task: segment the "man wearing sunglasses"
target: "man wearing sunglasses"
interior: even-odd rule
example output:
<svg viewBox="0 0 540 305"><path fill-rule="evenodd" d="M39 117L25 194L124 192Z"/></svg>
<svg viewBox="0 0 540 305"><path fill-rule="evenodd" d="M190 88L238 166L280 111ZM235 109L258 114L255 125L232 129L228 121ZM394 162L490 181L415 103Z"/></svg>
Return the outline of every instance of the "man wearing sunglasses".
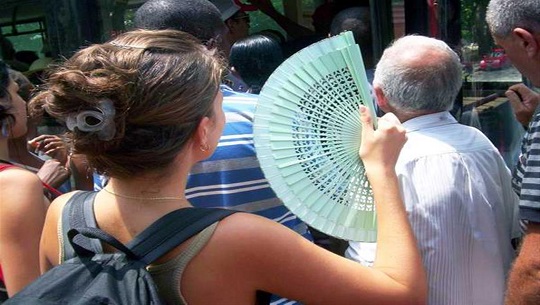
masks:
<svg viewBox="0 0 540 305"><path fill-rule="evenodd" d="M210 0L220 11L221 17L223 21L227 27L228 31L227 38L231 45L235 42L248 36L250 28L250 18L244 9L243 9L232 0Z"/></svg>

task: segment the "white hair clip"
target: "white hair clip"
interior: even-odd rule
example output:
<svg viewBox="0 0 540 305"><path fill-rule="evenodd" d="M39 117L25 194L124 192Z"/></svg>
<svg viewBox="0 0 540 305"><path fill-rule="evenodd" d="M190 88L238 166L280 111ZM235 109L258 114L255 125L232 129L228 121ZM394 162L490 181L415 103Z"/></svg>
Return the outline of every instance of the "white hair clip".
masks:
<svg viewBox="0 0 540 305"><path fill-rule="evenodd" d="M68 129L73 132L76 127L80 131L90 133L97 133L99 140L108 141L114 138L116 131L114 120L115 114L115 110L113 103L110 99L104 99L98 102L98 106L90 110L84 110L78 113L74 113L67 116L66 123Z"/></svg>

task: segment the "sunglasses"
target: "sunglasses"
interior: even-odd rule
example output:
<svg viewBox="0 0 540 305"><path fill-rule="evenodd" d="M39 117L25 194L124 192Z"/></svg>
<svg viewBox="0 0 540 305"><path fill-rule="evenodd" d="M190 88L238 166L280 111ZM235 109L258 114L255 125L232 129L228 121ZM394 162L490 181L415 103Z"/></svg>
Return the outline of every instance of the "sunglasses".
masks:
<svg viewBox="0 0 540 305"><path fill-rule="evenodd" d="M247 23L251 22L250 21L250 16L247 14L241 14L243 15L239 15L232 18L234 20L246 20Z"/></svg>

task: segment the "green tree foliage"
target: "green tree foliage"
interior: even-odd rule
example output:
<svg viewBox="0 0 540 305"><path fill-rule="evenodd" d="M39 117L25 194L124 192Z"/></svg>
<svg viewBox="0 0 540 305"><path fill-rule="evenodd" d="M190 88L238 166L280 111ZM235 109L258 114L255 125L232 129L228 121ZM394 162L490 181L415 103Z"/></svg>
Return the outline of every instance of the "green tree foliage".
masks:
<svg viewBox="0 0 540 305"><path fill-rule="evenodd" d="M490 35L485 19L486 7L490 0L462 0L461 4L462 14L461 13L462 21L462 37L466 43L470 43L474 42L478 44L479 54L487 54L491 49L493 45L493 41Z"/></svg>

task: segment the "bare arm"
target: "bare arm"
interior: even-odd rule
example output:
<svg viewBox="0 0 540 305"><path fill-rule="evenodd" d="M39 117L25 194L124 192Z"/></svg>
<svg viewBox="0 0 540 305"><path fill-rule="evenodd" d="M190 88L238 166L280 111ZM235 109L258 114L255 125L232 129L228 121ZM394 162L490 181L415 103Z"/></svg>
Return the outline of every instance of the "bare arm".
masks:
<svg viewBox="0 0 540 305"><path fill-rule="evenodd" d="M379 119L377 131L373 132L373 124L364 107L362 142L360 154L366 167L366 171L374 194L378 216L378 234L376 258L373 267L382 271L397 282L409 287L416 282L426 284L426 280L423 270L420 254L416 247L416 240L408 219L400 194L395 168L399 153L406 140L399 137L400 133L404 135L405 131L401 125L395 126L400 122L393 114L389 113ZM418 288L421 296L427 295L427 288L419 284ZM391 143L382 144L392 138ZM404 270L404 268L410 267L410 270ZM399 146L399 150L394 148Z"/></svg>
<svg viewBox="0 0 540 305"><path fill-rule="evenodd" d="M419 253L400 198L394 166L400 150L405 141L404 129L395 123L396 118L390 114L380 121L378 130L374 132L368 113L363 110L364 127L361 154L369 173L368 177L374 190L378 213L379 247L374 269L368 268L325 250L307 241L294 232L270 220L247 214L236 214L222 221L208 245L188 266L182 284L182 291L189 303L213 304L222 300L233 299L239 304L253 303L254 290L263 290L307 304L401 304L425 304L427 292L425 276ZM200 294L201 287L211 287L219 291L210 291L206 294Z"/></svg>
<svg viewBox="0 0 540 305"><path fill-rule="evenodd" d="M41 135L29 141L28 143L36 152L40 151L51 158L51 159L45 161L43 165L40 168L37 174L42 181L55 188L60 187L70 176L69 166L67 166L68 161L67 154L67 148L63 139L56 135Z"/></svg>
<svg viewBox="0 0 540 305"><path fill-rule="evenodd" d="M11 169L3 172L0 178L0 259L5 279L7 290L10 296L16 293L40 275L39 262L39 242L44 221L46 210L41 182L36 175L21 169Z"/></svg>
<svg viewBox="0 0 540 305"><path fill-rule="evenodd" d="M37 174L41 180L56 188L60 186L72 175L75 185L72 186L72 189L81 190L93 190L93 183L92 172L84 155L76 154L68 155L68 150L65 142L60 136L54 135L41 135L29 141L29 144L37 150L41 151L53 159L50 164L44 164Z"/></svg>
<svg viewBox="0 0 540 305"><path fill-rule="evenodd" d="M46 160L37 173L40 180L46 183L55 188L57 188L63 184L70 177L70 173L69 169L65 167L58 161L54 159Z"/></svg>
<svg viewBox="0 0 540 305"><path fill-rule="evenodd" d="M509 276L505 304L510 305L525 305L540 304L540 255L538 255L540 246L540 223L529 223L526 236L523 241L519 255L514 264Z"/></svg>

